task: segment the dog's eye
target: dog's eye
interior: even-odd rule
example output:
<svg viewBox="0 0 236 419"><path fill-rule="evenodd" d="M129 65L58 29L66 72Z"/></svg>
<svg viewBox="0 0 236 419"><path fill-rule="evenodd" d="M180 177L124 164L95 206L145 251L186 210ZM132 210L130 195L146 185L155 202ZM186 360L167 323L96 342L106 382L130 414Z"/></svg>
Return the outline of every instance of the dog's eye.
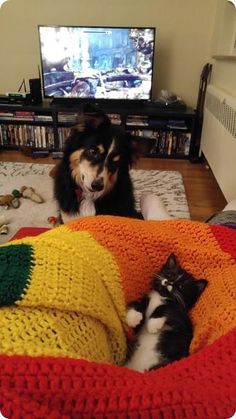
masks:
<svg viewBox="0 0 236 419"><path fill-rule="evenodd" d="M95 158L99 156L100 155L100 151L97 147L93 147L89 149L88 148L87 152L90 157L94 157Z"/></svg>
<svg viewBox="0 0 236 419"><path fill-rule="evenodd" d="M116 172L119 166L119 161L110 161L108 167L109 171L114 172L112 173Z"/></svg>

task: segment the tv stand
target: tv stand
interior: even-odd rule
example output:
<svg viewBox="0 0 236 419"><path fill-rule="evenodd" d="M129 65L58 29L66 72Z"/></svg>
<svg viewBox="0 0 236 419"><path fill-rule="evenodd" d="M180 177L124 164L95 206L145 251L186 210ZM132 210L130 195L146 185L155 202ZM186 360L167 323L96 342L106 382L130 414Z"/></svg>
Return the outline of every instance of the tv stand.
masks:
<svg viewBox="0 0 236 419"><path fill-rule="evenodd" d="M52 106L59 106L69 108L76 107L77 109L83 107L83 104L80 99L76 98L70 98L60 97L56 97L58 98L53 98L50 104Z"/></svg>
<svg viewBox="0 0 236 419"><path fill-rule="evenodd" d="M133 136L139 136L146 139L149 149L148 157L187 159L192 160L197 157L194 136L195 112L192 108L184 108L176 106L157 106L156 102L146 101L128 101L106 100L90 101L77 98L58 98L53 100L51 104L46 103L42 105L24 105L20 107L5 104L3 109L1 106L2 116L0 120L0 148L17 149L23 146L37 150L62 151L65 142L70 133L70 129L78 123L78 116L85 104L96 103L110 118L112 123L121 125L129 133Z"/></svg>
<svg viewBox="0 0 236 419"><path fill-rule="evenodd" d="M164 102L161 100L156 100L149 102L150 101L143 102L143 106L147 107L151 108L150 107L162 110L171 111L186 111L187 107L185 103L186 102L180 101L182 100L177 100L173 102L167 103L169 102Z"/></svg>
<svg viewBox="0 0 236 419"><path fill-rule="evenodd" d="M66 97L56 97L58 98L53 98L51 102L51 106L59 106L67 108L71 108L82 109L85 105L90 104L100 108L106 111L110 111L125 110L132 110L136 109L139 110L142 108L147 107L149 108L155 105L155 103L148 100L133 100L111 99L91 99L87 98L87 99L72 97L64 98ZM163 109L166 107L164 103L162 107Z"/></svg>

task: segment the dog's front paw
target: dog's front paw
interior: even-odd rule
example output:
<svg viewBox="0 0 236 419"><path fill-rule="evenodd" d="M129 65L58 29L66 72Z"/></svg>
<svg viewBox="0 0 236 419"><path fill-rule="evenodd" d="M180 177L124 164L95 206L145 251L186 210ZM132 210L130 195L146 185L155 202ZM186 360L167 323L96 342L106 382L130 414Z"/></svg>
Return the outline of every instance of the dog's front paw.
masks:
<svg viewBox="0 0 236 419"><path fill-rule="evenodd" d="M80 209L79 210L80 216L92 216L96 215L96 211L94 202L91 199L85 198L81 201L80 205Z"/></svg>
<svg viewBox="0 0 236 419"><path fill-rule="evenodd" d="M126 315L126 321L127 325L133 328L134 328L140 324L143 318L143 314L142 313L137 311L133 308L129 308Z"/></svg>
<svg viewBox="0 0 236 419"><path fill-rule="evenodd" d="M147 329L149 333L154 334L161 330L163 327L165 323L166 319L165 317L161 317L159 318L150 318L147 323Z"/></svg>

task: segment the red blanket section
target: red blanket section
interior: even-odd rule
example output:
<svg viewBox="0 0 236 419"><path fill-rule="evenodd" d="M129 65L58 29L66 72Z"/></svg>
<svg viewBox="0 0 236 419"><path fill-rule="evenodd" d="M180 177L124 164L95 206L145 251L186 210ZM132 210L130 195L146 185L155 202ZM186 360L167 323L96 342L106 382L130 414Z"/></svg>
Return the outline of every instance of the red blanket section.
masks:
<svg viewBox="0 0 236 419"><path fill-rule="evenodd" d="M223 251L229 253L236 261L236 250L235 233L235 229L233 229L216 225L209 225L209 226L211 230L218 242L220 246Z"/></svg>
<svg viewBox="0 0 236 419"><path fill-rule="evenodd" d="M36 236L49 230L49 228L39 227L21 227L10 240L11 241L18 239L21 239L27 236Z"/></svg>
<svg viewBox="0 0 236 419"><path fill-rule="evenodd" d="M142 374L120 367L64 358L60 358L8 356L0 356L0 409L2 414L8 418L19 418L30 419L34 418L61 419L104 419L126 419L173 418L226 419L232 416L236 407L236 353L235 349L236 339L235 329L201 351L187 358L157 370Z"/></svg>

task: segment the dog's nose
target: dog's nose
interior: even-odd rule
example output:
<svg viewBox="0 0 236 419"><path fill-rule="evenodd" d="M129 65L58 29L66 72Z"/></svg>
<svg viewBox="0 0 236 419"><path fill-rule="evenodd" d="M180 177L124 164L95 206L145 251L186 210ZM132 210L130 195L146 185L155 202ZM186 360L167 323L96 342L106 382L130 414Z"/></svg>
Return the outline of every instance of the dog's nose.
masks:
<svg viewBox="0 0 236 419"><path fill-rule="evenodd" d="M104 187L103 179L98 179L94 180L91 184L91 188L95 191L101 191Z"/></svg>

